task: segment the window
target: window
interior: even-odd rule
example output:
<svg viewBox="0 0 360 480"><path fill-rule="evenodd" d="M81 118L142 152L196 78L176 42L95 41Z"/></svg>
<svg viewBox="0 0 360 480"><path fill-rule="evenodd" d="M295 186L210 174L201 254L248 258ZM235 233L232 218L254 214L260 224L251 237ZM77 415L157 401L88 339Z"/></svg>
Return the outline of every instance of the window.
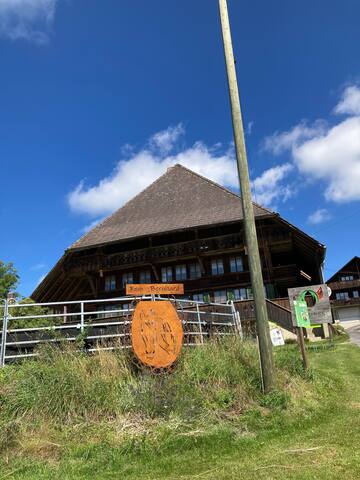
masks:
<svg viewBox="0 0 360 480"><path fill-rule="evenodd" d="M266 298L271 299L277 298L276 297L275 288L273 284L266 284L265 287L265 292Z"/></svg>
<svg viewBox="0 0 360 480"><path fill-rule="evenodd" d="M211 299L210 298L210 294L208 293L204 293L203 295L204 301L203 299L204 303L210 303Z"/></svg>
<svg viewBox="0 0 360 480"><path fill-rule="evenodd" d="M176 280L186 280L187 276L186 265L176 265L175 269L176 271Z"/></svg>
<svg viewBox="0 0 360 480"><path fill-rule="evenodd" d="M231 300L246 300L247 298L247 289L245 288L234 288L236 289L228 290L228 298Z"/></svg>
<svg viewBox="0 0 360 480"><path fill-rule="evenodd" d="M190 279L194 279L199 278L201 277L201 273L200 264L198 263L194 263L189 265L189 269Z"/></svg>
<svg viewBox="0 0 360 480"><path fill-rule="evenodd" d="M116 290L116 277L113 275L108 275L110 276L105 276L105 291L112 291Z"/></svg>
<svg viewBox="0 0 360 480"><path fill-rule="evenodd" d="M215 303L225 303L227 300L227 295L226 290L220 290L214 292L214 299Z"/></svg>
<svg viewBox="0 0 360 480"><path fill-rule="evenodd" d="M243 261L241 256L238 256L234 257L230 257L230 271L233 272L242 272L243 270Z"/></svg>
<svg viewBox="0 0 360 480"><path fill-rule="evenodd" d="M172 274L172 267L164 267L162 268L161 269L161 274L162 282L171 282L172 280L173 275Z"/></svg>
<svg viewBox="0 0 360 480"><path fill-rule="evenodd" d="M105 311L110 313L104 313L104 318L111 318L116 316L117 315L119 314L115 313L111 313L112 311L120 309L119 305L105 305L103 309Z"/></svg>
<svg viewBox="0 0 360 480"><path fill-rule="evenodd" d="M349 281L354 280L354 276L352 275L344 275L340 277L340 281Z"/></svg>
<svg viewBox="0 0 360 480"><path fill-rule="evenodd" d="M351 293L353 293L353 298L359 298L359 291L355 290Z"/></svg>
<svg viewBox="0 0 360 480"><path fill-rule="evenodd" d="M250 287L246 288L246 291L247 299L253 299L253 294L252 289L253 288Z"/></svg>
<svg viewBox="0 0 360 480"><path fill-rule="evenodd" d="M204 294L200 293L196 294L193 294L193 300L195 301L204 302Z"/></svg>
<svg viewBox="0 0 360 480"><path fill-rule="evenodd" d="M211 261L211 265L212 275L220 275L224 273L223 259L214 259Z"/></svg>
<svg viewBox="0 0 360 480"><path fill-rule="evenodd" d="M150 270L140 271L139 279L140 283L144 284L145 283L151 283L151 272Z"/></svg>
<svg viewBox="0 0 360 480"><path fill-rule="evenodd" d="M103 313L98 313L97 315L98 319L105 318L109 318L114 317L120 315L119 313L111 313L112 311L121 309L122 307L119 305L112 305L106 304L104 305L98 305L97 307L97 311L101 312L105 312Z"/></svg>
<svg viewBox="0 0 360 480"><path fill-rule="evenodd" d="M122 288L126 288L124 287L128 284L132 284L133 282L133 273L131 272L127 272L122 275Z"/></svg>
<svg viewBox="0 0 360 480"><path fill-rule="evenodd" d="M336 292L336 300L347 300L349 299L349 295L348 292Z"/></svg>

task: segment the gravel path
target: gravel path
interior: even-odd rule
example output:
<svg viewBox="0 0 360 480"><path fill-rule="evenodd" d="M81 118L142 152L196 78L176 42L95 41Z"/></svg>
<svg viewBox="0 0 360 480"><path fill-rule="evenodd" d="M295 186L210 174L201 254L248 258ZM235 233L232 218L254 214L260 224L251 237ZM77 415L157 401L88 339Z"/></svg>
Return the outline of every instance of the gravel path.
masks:
<svg viewBox="0 0 360 480"><path fill-rule="evenodd" d="M350 336L350 338L351 342L359 346L360 346L360 323L357 325L353 326L348 329L347 328L347 332Z"/></svg>

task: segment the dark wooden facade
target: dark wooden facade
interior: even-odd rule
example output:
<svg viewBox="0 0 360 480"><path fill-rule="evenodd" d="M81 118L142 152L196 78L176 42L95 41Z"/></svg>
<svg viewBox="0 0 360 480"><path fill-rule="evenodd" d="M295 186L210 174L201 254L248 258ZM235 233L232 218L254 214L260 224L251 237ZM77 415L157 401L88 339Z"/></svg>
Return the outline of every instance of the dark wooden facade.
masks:
<svg viewBox="0 0 360 480"><path fill-rule="evenodd" d="M119 297L124 296L126 283L143 283L180 282L185 284L185 297L209 301L221 301L251 298L250 278L243 226L240 198L236 195L180 166L175 166L151 186L70 248L31 296L38 301L54 301ZM289 287L322 283L321 267L324 260L325 247L321 244L284 220L277 214L254 205L266 293L268 298L286 297ZM143 234L133 235L140 223ZM149 221L146 217L148 207ZM167 202L165 212L163 204ZM195 192L200 192L196 199Z"/></svg>
<svg viewBox="0 0 360 480"><path fill-rule="evenodd" d="M360 320L360 257L355 256L329 279L327 283L332 291L330 299L335 320Z"/></svg>

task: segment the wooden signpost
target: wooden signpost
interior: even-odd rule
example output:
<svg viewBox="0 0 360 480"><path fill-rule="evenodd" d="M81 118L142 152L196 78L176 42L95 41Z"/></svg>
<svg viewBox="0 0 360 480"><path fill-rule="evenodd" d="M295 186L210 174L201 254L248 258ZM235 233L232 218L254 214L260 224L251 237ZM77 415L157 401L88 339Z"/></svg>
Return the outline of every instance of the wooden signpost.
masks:
<svg viewBox="0 0 360 480"><path fill-rule="evenodd" d="M159 294L171 295L184 293L184 288L183 284L132 284L126 286L126 295L152 295L152 301L141 301L137 303L133 316L131 326L131 338L133 351L140 362L147 366L158 369L169 367L176 361L180 354L183 343L183 329L181 321L176 310L170 301L154 301L154 295Z"/></svg>
<svg viewBox="0 0 360 480"><path fill-rule="evenodd" d="M292 288L288 289L293 324L296 328L298 339L298 341L302 356L304 369L308 369L308 362L305 345L304 336L304 328L311 328L318 324L332 323L332 318L329 297L329 288L324 284ZM308 297L308 303L306 300Z"/></svg>

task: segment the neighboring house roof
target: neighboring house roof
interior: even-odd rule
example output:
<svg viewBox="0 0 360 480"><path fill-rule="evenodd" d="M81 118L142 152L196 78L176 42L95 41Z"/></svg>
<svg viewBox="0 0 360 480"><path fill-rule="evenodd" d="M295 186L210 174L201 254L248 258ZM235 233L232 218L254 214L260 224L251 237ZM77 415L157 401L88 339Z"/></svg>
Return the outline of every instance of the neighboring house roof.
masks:
<svg viewBox="0 0 360 480"><path fill-rule="evenodd" d="M107 243L115 242L142 236L152 235L194 227L225 223L244 219L240 196L200 175L178 164L169 169L160 177L148 187L107 218L92 229L71 246L70 250L86 248ZM254 203L254 213L257 218L274 214L274 213Z"/></svg>
<svg viewBox="0 0 360 480"><path fill-rule="evenodd" d="M356 256L353 257L353 258L342 267L333 275L328 279L326 283L333 282L337 282L338 280L338 275L342 273L343 274L350 273L348 274L359 273L359 271L358 270L354 271L353 269L357 263L359 269L360 267L360 257ZM354 267L351 266L354 265ZM350 270L347 269L351 268L350 269Z"/></svg>

